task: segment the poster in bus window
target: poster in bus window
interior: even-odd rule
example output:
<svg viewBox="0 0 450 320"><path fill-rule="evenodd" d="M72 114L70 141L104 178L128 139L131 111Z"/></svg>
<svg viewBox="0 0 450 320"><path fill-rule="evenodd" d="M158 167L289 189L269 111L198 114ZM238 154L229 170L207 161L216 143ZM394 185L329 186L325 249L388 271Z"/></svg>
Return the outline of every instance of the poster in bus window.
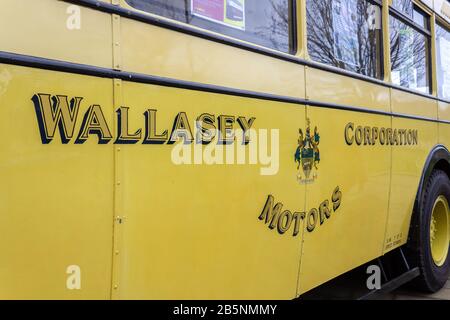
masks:
<svg viewBox="0 0 450 320"><path fill-rule="evenodd" d="M357 22L357 0L349 0L345 1L337 0L332 2L333 6L333 19L334 55L336 59L354 68L359 70L359 65L358 34L354 31L358 29Z"/></svg>
<svg viewBox="0 0 450 320"><path fill-rule="evenodd" d="M245 30L245 0L191 0L191 11L193 15L213 22L242 30Z"/></svg>
<svg viewBox="0 0 450 320"><path fill-rule="evenodd" d="M422 0L423 3L431 9L433 8L433 0Z"/></svg>
<svg viewBox="0 0 450 320"><path fill-rule="evenodd" d="M396 59L400 60L397 62L398 66L396 70L392 70L391 74L392 78L392 82L397 85L404 86L411 88L417 88L417 71L415 68L414 39L414 35L413 30L406 26L398 31L398 35L399 39L401 55L397 55Z"/></svg>
<svg viewBox="0 0 450 320"><path fill-rule="evenodd" d="M449 22L450 22L450 3L447 1L449 0L435 0L434 7L435 10L438 14Z"/></svg>
<svg viewBox="0 0 450 320"><path fill-rule="evenodd" d="M414 51L415 45L415 38L413 30L409 27L405 27L399 31L400 43L402 43L403 52L402 53L402 62L400 72L400 85L408 87L412 89L417 89L418 87L416 55Z"/></svg>
<svg viewBox="0 0 450 320"><path fill-rule="evenodd" d="M449 60L450 54L450 41L449 41L443 37L440 37L439 40L440 61L441 65L441 70L443 70L442 79L442 95L445 97L450 97L450 58Z"/></svg>

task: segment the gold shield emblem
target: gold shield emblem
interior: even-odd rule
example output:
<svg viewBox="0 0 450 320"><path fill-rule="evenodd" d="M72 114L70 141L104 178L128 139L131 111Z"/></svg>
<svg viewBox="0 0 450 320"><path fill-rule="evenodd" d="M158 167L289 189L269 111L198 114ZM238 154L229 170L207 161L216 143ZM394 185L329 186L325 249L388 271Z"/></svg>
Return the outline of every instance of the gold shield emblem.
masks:
<svg viewBox="0 0 450 320"><path fill-rule="evenodd" d="M299 129L299 133L298 144L297 149L295 153L295 161L297 165L297 178L298 182L302 184L307 184L312 183L318 178L317 172L320 161L320 151L319 149L320 137L317 126L314 129L315 132L311 133L310 126L310 121L311 120L307 119L307 125L305 135L302 129Z"/></svg>

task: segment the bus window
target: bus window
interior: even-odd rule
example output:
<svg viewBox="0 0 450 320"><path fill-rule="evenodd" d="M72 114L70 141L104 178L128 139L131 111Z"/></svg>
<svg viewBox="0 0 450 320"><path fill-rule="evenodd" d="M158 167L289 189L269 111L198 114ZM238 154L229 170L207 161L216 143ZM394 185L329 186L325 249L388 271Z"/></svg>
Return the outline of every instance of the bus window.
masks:
<svg viewBox="0 0 450 320"><path fill-rule="evenodd" d="M287 0L126 0L129 5L137 9L196 26L208 30L287 53L295 53L293 30L293 0Z"/></svg>
<svg viewBox="0 0 450 320"><path fill-rule="evenodd" d="M438 94L440 98L446 99L450 100L450 59L449 61L450 53L450 31L449 31L440 25L438 23L436 26L436 37L437 45L436 43L437 53L437 67L438 89Z"/></svg>
<svg viewBox="0 0 450 320"><path fill-rule="evenodd" d="M390 21L391 68L391 75L393 84L427 93L431 93L430 76L430 51L429 47L430 43L429 30L429 19L425 14L418 10L414 9L409 18L395 12L395 10L391 10Z"/></svg>
<svg viewBox="0 0 450 320"><path fill-rule="evenodd" d="M307 0L307 23L308 53L312 60L375 78L382 78L382 58L381 6L366 0Z"/></svg>

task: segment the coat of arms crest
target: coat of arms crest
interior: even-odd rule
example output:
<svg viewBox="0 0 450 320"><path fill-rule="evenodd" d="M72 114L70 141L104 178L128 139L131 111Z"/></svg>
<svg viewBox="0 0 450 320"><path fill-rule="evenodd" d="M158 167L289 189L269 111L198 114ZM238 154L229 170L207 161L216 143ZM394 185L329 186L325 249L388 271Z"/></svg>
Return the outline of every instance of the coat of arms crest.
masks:
<svg viewBox="0 0 450 320"><path fill-rule="evenodd" d="M298 145L297 149L295 153L295 161L297 164L297 172L298 170L297 178L298 182L302 184L308 184L313 182L317 177L317 173L313 171L318 171L318 165L320 162L320 153L319 149L320 137L317 127L314 128L313 134L311 134L310 125L310 120L306 119L307 125L305 134L304 135L302 129L299 129L299 134Z"/></svg>

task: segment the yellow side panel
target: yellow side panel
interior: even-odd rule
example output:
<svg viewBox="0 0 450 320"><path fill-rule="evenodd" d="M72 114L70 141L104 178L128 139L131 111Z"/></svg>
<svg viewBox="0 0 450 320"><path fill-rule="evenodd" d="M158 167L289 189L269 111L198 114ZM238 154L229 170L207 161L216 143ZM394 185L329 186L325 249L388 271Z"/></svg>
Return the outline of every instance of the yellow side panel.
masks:
<svg viewBox="0 0 450 320"><path fill-rule="evenodd" d="M308 99L323 102L348 105L358 107L389 112L389 89L385 87L377 85L364 81L355 79L308 67L306 75Z"/></svg>
<svg viewBox="0 0 450 320"><path fill-rule="evenodd" d="M391 192L388 221L386 231L386 237L384 245L384 251L386 252L401 246L407 242L412 212L419 185L419 183L425 164L427 158L433 148L438 142L438 124L434 122L429 121L405 119L397 117L393 119L392 125L393 129L406 129L417 130L418 134L418 145L404 146L393 146L392 151L392 175ZM392 109L394 113L412 114L414 115L436 119L437 111L437 102L430 99L424 98L408 93L392 90Z"/></svg>
<svg viewBox="0 0 450 320"><path fill-rule="evenodd" d="M0 51L28 55L111 68L112 64L112 38L111 15L107 14L81 6L76 6L67 2L52 0L1 0L0 20L3 26L0 30Z"/></svg>
<svg viewBox="0 0 450 320"><path fill-rule="evenodd" d="M282 235L258 219L269 195L273 195L275 201L284 203L283 210L304 210L305 188L297 183L294 156L297 145L298 129L305 126L305 110L303 106L149 85L123 82L123 104L130 108L130 133L143 126L143 112L149 108L157 110L157 134L167 129L170 133L176 115L184 110L193 129L195 119L202 114L242 116L248 118L255 117L254 129L279 129L280 141L279 173L267 177L260 174L261 165L177 165L172 162L171 155L174 145L147 145L121 146L117 164L124 177L121 184L123 201L120 205L126 217L124 222L118 229L119 244L117 260L115 264L118 289L114 291L113 298L178 299L289 299L295 298L301 248L301 236L293 237L292 229Z"/></svg>
<svg viewBox="0 0 450 320"><path fill-rule="evenodd" d="M392 89L392 98L391 102L392 112L401 114L410 115L429 118L433 119L437 119L438 112L437 107L437 103L435 100L423 97L410 93Z"/></svg>
<svg viewBox="0 0 450 320"><path fill-rule="evenodd" d="M318 224L312 232L305 232L298 292L303 293L319 285L380 255L382 250L388 203L390 175L390 146L377 143L373 145L359 145L355 143L348 145L345 138L346 127L349 123L353 123L353 138L358 127L367 128L391 128L391 120L389 116L375 115L360 112L321 108L311 106L306 110L313 131L316 126L320 136L320 162L314 171L317 176L314 182L307 184L306 213L319 207L324 201L328 201L332 213L330 218ZM307 95L309 99L338 105L384 111L389 111L389 89L366 82L312 68L307 68L306 76L307 82ZM341 206L334 213L332 209L332 195L337 186L342 194Z"/></svg>
<svg viewBox="0 0 450 320"><path fill-rule="evenodd" d="M313 183L307 184L306 214L313 210L320 210L320 205L327 200L331 211L331 217L321 222L318 217L313 231L305 231L299 282L299 292L303 293L333 278L381 255L388 206L390 163L390 146L374 145L347 145L344 134L347 123L354 122L354 127L363 126L390 128L390 117L312 107L308 107L307 115L311 123L311 130L316 127L320 136L320 162L314 171L317 176ZM342 194L340 207L333 211L333 194L337 186Z"/></svg>
<svg viewBox="0 0 450 320"><path fill-rule="evenodd" d="M439 143L447 147L447 149L450 149L450 124L440 123L439 126ZM440 102L439 103L439 110L438 108L439 115L439 119L442 120L450 122L450 103Z"/></svg>
<svg viewBox="0 0 450 320"><path fill-rule="evenodd" d="M76 146L72 141L66 145L62 144L57 131L54 141L44 145L41 141L36 114L31 98L38 93L65 95L69 97L83 97L79 112L84 113L91 104L102 105L108 123L112 123L112 81L103 79L1 64L0 69L0 128L0 148L1 152L0 163L0 251L2 255L0 262L0 299L106 299L110 297L110 291L112 251L113 158L112 145L98 145L95 136L84 144ZM81 273L81 290L68 290L66 284L68 277L67 268L73 265L79 266ZM82 113L75 130L76 134L82 118Z"/></svg>
<svg viewBox="0 0 450 320"><path fill-rule="evenodd" d="M289 62L226 45L158 27L127 19L121 19L121 45L123 70L203 83L273 94L303 98L305 90L304 81L304 67Z"/></svg>

